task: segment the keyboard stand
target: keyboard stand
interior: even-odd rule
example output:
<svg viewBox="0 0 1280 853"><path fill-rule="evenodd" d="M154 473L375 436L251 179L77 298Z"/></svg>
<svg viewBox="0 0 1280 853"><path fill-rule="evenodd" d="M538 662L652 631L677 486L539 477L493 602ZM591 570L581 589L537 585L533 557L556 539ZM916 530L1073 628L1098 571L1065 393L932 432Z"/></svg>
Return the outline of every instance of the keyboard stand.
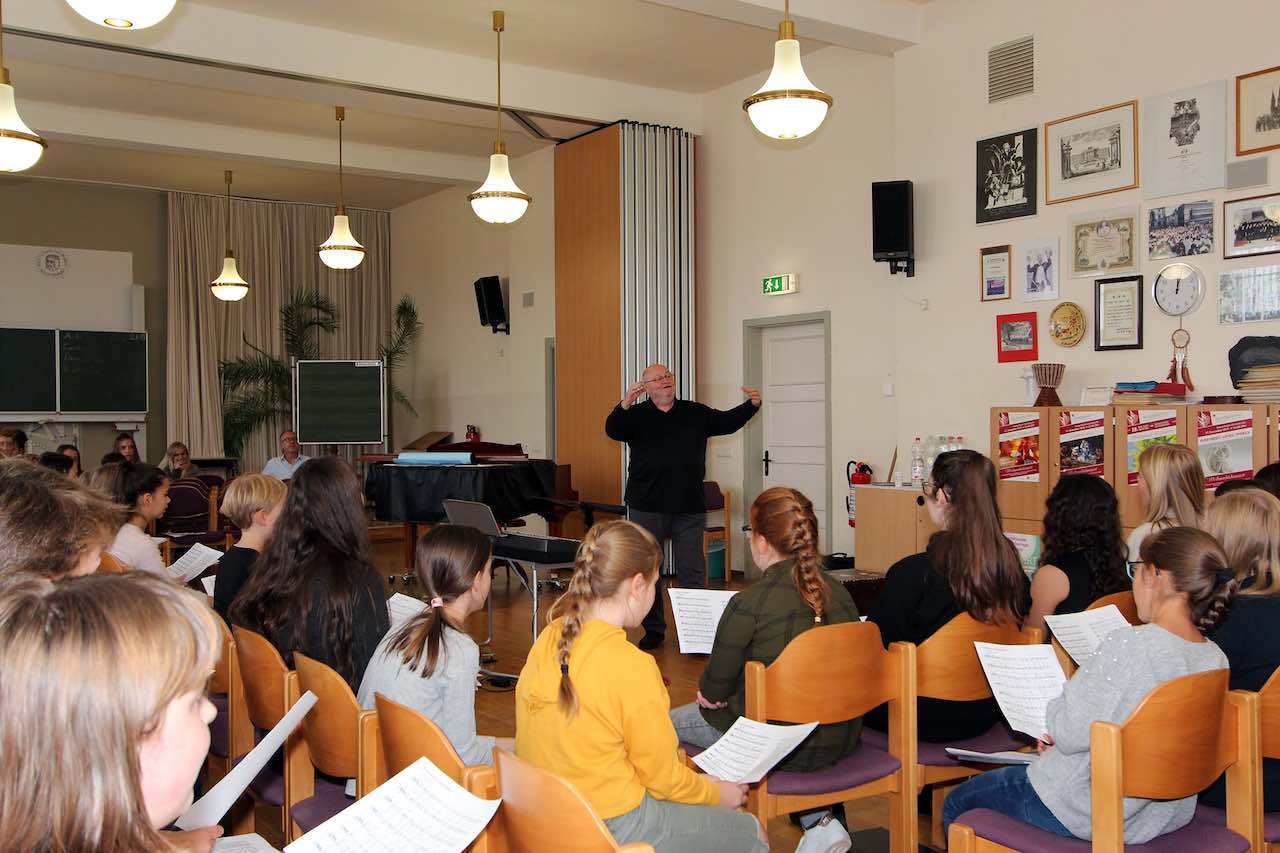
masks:
<svg viewBox="0 0 1280 853"><path fill-rule="evenodd" d="M521 584L530 593L532 601L531 628L531 643L537 641L540 599L539 589L541 584L550 582L551 578L539 579L539 573L572 568L574 562L564 562L542 563L529 560L500 556L495 549L494 560L502 560L514 567ZM493 597L491 589L487 604L489 637L483 645L491 644L493 637ZM519 675L491 670L481 668L481 673L492 678L516 679Z"/></svg>

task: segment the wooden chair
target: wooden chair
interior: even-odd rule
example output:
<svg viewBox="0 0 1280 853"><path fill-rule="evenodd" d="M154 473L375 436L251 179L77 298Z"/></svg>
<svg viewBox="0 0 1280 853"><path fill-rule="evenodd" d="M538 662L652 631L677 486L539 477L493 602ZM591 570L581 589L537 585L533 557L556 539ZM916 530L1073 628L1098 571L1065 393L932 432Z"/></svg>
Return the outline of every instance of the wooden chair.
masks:
<svg viewBox="0 0 1280 853"><path fill-rule="evenodd" d="M703 534L703 557L705 566L709 551L710 542L717 541L724 541L724 585L726 589L730 586L732 571L732 537L728 534L731 527L731 492L721 489L718 483L711 481L703 481L705 511L710 512L723 509L723 522L705 527Z"/></svg>
<svg viewBox="0 0 1280 853"><path fill-rule="evenodd" d="M1263 812L1265 793L1262 784L1262 759L1280 759L1280 670L1276 670L1258 693L1259 732L1260 748L1257 760L1256 777L1258 781L1259 799L1255 807L1259 823L1255 827L1260 834L1260 839L1253 848L1261 853L1280 853L1280 812ZM1228 811L1200 804L1197 811L1197 818L1211 821L1218 826L1227 825Z"/></svg>
<svg viewBox="0 0 1280 853"><path fill-rule="evenodd" d="M305 754L313 769L339 781L335 782L315 778L314 773L303 773L312 781L312 789L307 796L300 796L289 811L296 836L313 828L339 812L354 800L346 796L345 780L355 778L357 799L370 793L385 774L378 736L377 711L361 709L349 685L338 673L328 666L295 650L294 659L300 692L313 692L319 701L299 726L306 746ZM299 783L306 788L306 778Z"/></svg>
<svg viewBox="0 0 1280 853"><path fill-rule="evenodd" d="M104 550L101 554L99 567L97 571L105 573L122 573L129 569L115 557Z"/></svg>
<svg viewBox="0 0 1280 853"><path fill-rule="evenodd" d="M914 670L914 646L896 642L886 652L876 624L855 622L813 628L794 638L770 666L753 660L745 664L746 716L757 721L837 723L859 717L885 702L889 702L889 730L887 750L864 743L852 754L828 768L808 772L774 771L749 789L747 808L765 827L774 816L810 810L845 801L888 794L890 798L890 849L895 853L916 852L915 791L910 788L908 733L914 731L914 703L908 701Z"/></svg>
<svg viewBox="0 0 1280 853"><path fill-rule="evenodd" d="M1125 849L1123 798L1176 799L1197 794L1226 769L1228 793L1227 827L1215 826L1198 815L1188 826L1147 842L1143 850L1261 850L1261 790L1256 758L1259 752L1259 695L1242 691L1227 692L1228 671L1224 669L1174 679L1154 689L1122 724L1095 722L1091 728L1092 810L1092 842L1068 839L1029 826L991 810L977 809L964 813L949 828L949 849L955 853L994 853L998 851L1093 851L1097 853L1119 853Z"/></svg>
<svg viewBox="0 0 1280 853"><path fill-rule="evenodd" d="M520 760L508 751L494 747L495 767L475 768L478 772L471 776L469 790L478 796L491 799L501 794L502 802L494 818L481 834L472 848L475 853L542 853L551 849L561 853L652 853L652 846L643 842L619 846L606 826L595 814L586 800L570 783L552 773Z"/></svg>
<svg viewBox="0 0 1280 853"><path fill-rule="evenodd" d="M210 727L211 737L210 750L206 760L206 790L230 772L235 760L252 749L254 738L246 703L234 638L224 620L219 617L217 621L222 638L222 654L208 683L209 698L219 711ZM245 804L242 800L232 812L233 833L240 834L253 832L253 807L243 808Z"/></svg>
<svg viewBox="0 0 1280 853"><path fill-rule="evenodd" d="M1130 590L1126 590L1099 598L1089 605L1085 610L1095 610L1114 604L1131 625L1140 625L1141 621L1137 614L1136 603ZM1070 678L1078 668L1074 660L1053 637L1051 643L1065 674Z"/></svg>
<svg viewBox="0 0 1280 853"><path fill-rule="evenodd" d="M297 673L289 670L276 648L262 635L239 626L231 628L234 641L249 722L257 730L265 732L274 727L301 695ZM310 777L311 769L305 743L300 733L296 731L283 746L283 768L278 770L269 765L249 787L249 793L256 804L277 810L280 828L287 844L296 839L289 815L290 807L304 796L310 796L313 792L310 786L303 786L301 782Z"/></svg>
<svg viewBox="0 0 1280 853"><path fill-rule="evenodd" d="M444 732L431 720L416 710L375 693L379 737L385 762L384 776L378 780L379 784L409 766L421 757L426 757L454 781L465 787L464 775L467 768Z"/></svg>

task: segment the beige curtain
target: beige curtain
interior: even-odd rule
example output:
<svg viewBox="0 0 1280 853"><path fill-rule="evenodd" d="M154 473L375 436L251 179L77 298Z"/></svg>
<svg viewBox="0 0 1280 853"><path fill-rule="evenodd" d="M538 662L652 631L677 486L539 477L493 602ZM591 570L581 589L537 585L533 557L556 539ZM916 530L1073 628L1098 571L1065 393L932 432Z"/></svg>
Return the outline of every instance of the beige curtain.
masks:
<svg viewBox="0 0 1280 853"><path fill-rule="evenodd" d="M241 302L225 303L214 298L207 285L220 271L226 248L224 241L225 200L219 197L184 193L168 194L168 351L167 355L168 433L171 440L185 440L194 456L217 456L223 453L221 392L217 370L219 361L251 352L243 339L266 352L283 358L284 346L279 325L279 309L296 293L314 288L336 304L338 328L333 334L317 333L322 356L334 358L375 358L378 345L388 341L391 322L390 277L390 218L388 212L348 209L353 232L366 248L365 261L353 271L331 271L320 262L316 250L332 230L333 207L233 199L231 241L240 273L252 288ZM284 421L261 428L245 442L241 470L257 470L277 452L277 437ZM376 445L343 450L345 457L377 449Z"/></svg>

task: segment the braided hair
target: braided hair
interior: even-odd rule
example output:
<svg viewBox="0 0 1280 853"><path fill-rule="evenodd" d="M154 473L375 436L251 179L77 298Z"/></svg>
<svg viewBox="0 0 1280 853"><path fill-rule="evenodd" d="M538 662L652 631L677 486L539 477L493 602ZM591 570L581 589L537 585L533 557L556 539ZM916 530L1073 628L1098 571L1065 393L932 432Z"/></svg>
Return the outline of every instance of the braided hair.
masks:
<svg viewBox="0 0 1280 853"><path fill-rule="evenodd" d="M815 622L822 622L828 591L827 585L822 573L822 557L818 549L818 531L816 518L811 501L798 490L787 487L773 487L761 493L751 507L750 520L752 530L763 537L772 548L794 561L792 576L798 591L813 613Z"/></svg>
<svg viewBox="0 0 1280 853"><path fill-rule="evenodd" d="M585 616L594 602L612 597L627 580L641 573L647 579L656 575L663 555L652 534L632 522L621 520L612 520L594 525L587 533L577 550L572 577L565 592L549 611L550 619L561 618L560 635L557 641L556 653L561 672L558 706L568 717L576 716L578 700L569 675L569 658L574 641L580 635Z"/></svg>
<svg viewBox="0 0 1280 853"><path fill-rule="evenodd" d="M1225 552L1216 539L1204 530L1188 527L1172 527L1163 530L1147 538L1140 548L1141 560L1153 567L1169 573L1176 590L1187 594L1193 623L1202 634L1212 633L1224 620L1239 587L1235 571L1229 567Z"/></svg>

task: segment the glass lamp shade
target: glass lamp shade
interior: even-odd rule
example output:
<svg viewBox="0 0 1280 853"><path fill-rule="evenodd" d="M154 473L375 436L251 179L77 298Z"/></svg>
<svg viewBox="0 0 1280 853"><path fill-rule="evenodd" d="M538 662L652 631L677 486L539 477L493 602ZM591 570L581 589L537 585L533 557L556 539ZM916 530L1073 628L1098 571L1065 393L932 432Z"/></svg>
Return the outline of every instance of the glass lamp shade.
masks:
<svg viewBox="0 0 1280 853"><path fill-rule="evenodd" d="M25 170L35 165L43 154L46 142L24 123L17 111L14 90L7 82L7 72L0 70L0 172L17 172Z"/></svg>
<svg viewBox="0 0 1280 853"><path fill-rule="evenodd" d="M350 229L348 216L344 214L336 214L333 229L327 240L319 248L318 253L321 261L329 268L342 270L353 269L361 263L365 254L365 249L355 238Z"/></svg>
<svg viewBox="0 0 1280 853"><path fill-rule="evenodd" d="M67 0L70 6L83 17L98 25L114 29L141 29L153 26L168 16L175 6L176 0Z"/></svg>
<svg viewBox="0 0 1280 853"><path fill-rule="evenodd" d="M224 264L221 272L217 278L211 283L210 288L216 298L223 301L239 301L247 295L250 286L239 274L234 256L229 253L224 260Z"/></svg>
<svg viewBox="0 0 1280 853"><path fill-rule="evenodd" d="M831 97L816 87L807 77L802 66L798 40L784 37L776 42L774 63L769 77L758 91L743 101L743 106L755 128L765 135L777 139L795 139L804 137L816 130L822 123L833 101Z"/></svg>
<svg viewBox="0 0 1280 853"><path fill-rule="evenodd" d="M532 197L521 190L512 179L509 170L508 155L496 153L491 155L489 173L484 183L468 197L474 212L483 221L494 224L502 224L514 222L521 218L530 204Z"/></svg>

